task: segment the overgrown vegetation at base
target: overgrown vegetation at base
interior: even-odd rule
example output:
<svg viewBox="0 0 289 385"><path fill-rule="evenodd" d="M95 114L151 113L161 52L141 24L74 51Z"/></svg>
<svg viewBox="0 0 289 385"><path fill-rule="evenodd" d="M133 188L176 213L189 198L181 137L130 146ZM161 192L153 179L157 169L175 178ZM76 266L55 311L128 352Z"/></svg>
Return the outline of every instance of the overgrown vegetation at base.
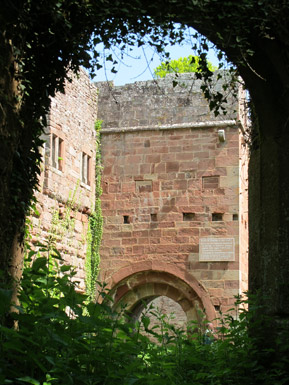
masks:
<svg viewBox="0 0 289 385"><path fill-rule="evenodd" d="M15 322L15 328L0 327L0 383L20 385L30 384L37 385L63 384L88 385L102 384L113 385L151 385L185 385L268 384L281 385L289 382L288 366L289 332L279 337L277 344L279 351L266 350L260 351L256 348L259 333L270 319L268 316L254 320L254 304L249 311L243 310L238 321L229 317L224 317L217 339L212 339L208 344L202 333L192 331L187 333L170 325L163 316L159 327L150 329L149 318L145 314L139 322L132 323L122 314L118 314L112 310L109 299L103 290L99 295L106 298L102 304L87 301L87 296L77 292L74 280L75 273L70 266L63 265L61 257L57 251L49 253L46 246L42 245L39 252L30 250L27 255L25 268L19 293L20 306L15 307L12 316ZM0 293L1 321L9 310L11 291L2 289ZM143 329L154 337L159 343L152 343L150 339L141 333ZM191 325L191 330L196 330L197 325Z"/></svg>

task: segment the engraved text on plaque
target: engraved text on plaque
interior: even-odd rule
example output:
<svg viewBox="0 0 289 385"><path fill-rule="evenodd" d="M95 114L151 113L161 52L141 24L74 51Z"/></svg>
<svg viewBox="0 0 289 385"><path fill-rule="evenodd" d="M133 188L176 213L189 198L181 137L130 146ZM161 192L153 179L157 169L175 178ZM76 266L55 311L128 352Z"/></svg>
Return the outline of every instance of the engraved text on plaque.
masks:
<svg viewBox="0 0 289 385"><path fill-rule="evenodd" d="M234 238L216 238L207 237L203 238L200 238L199 251L199 261L204 262L210 261L214 262L227 261L235 261L235 245Z"/></svg>

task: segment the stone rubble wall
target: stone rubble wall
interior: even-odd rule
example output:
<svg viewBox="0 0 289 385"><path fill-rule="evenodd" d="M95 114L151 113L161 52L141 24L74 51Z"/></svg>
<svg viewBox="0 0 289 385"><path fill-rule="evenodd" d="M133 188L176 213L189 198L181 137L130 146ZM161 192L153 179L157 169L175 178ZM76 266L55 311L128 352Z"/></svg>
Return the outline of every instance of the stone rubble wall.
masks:
<svg viewBox="0 0 289 385"><path fill-rule="evenodd" d="M237 113L238 105L232 95L228 94L227 115L215 116L213 112L209 110L209 105L200 88L202 83L200 80L195 79L193 74L183 74L176 78L172 75L168 75L164 78L150 81L142 81L122 86L113 86L112 83L104 82L100 82L96 83L100 91L99 96L99 119L103 119L103 128L112 128L116 127L121 128L161 125L182 124L194 122L211 122L223 120L237 119ZM222 82L214 81L215 89L222 92ZM177 79L178 83L176 87L173 82Z"/></svg>

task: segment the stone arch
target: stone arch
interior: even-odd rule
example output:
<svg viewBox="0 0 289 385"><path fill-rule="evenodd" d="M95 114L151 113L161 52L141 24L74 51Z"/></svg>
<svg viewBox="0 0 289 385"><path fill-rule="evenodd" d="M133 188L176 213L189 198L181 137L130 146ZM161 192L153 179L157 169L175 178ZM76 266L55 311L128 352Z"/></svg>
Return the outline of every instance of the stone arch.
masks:
<svg viewBox="0 0 289 385"><path fill-rule="evenodd" d="M111 289L111 295L113 299L115 308L117 308L122 304L127 305L127 310L135 313L139 313L144 303L148 303L155 298L162 296L166 296L172 299L180 305L186 314L189 321L198 319L197 308L202 309L205 313L207 319L211 321L215 319L215 310L208 293L198 280L184 269L161 262L149 261L132 264L122 268L112 276L109 285Z"/></svg>

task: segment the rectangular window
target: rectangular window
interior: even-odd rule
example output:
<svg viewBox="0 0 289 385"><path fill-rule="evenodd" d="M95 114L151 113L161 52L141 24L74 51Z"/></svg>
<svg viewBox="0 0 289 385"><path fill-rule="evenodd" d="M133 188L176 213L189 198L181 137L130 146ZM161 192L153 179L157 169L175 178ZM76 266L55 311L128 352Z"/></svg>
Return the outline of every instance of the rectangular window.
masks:
<svg viewBox="0 0 289 385"><path fill-rule="evenodd" d="M183 212L183 221L193 221L195 218L195 213L189 212Z"/></svg>
<svg viewBox="0 0 289 385"><path fill-rule="evenodd" d="M212 213L212 221L223 221L223 213Z"/></svg>
<svg viewBox="0 0 289 385"><path fill-rule="evenodd" d="M123 218L123 223L125 224L129 224L130 223L130 219L128 215L124 215Z"/></svg>
<svg viewBox="0 0 289 385"><path fill-rule="evenodd" d="M90 185L90 179L91 161L91 157L85 153L83 151L81 161L81 181L87 185Z"/></svg>
<svg viewBox="0 0 289 385"><path fill-rule="evenodd" d="M63 170L63 163L64 147L64 143L62 139L57 136L53 134L52 137L52 143L51 147L52 151L52 166L58 170L61 171Z"/></svg>

